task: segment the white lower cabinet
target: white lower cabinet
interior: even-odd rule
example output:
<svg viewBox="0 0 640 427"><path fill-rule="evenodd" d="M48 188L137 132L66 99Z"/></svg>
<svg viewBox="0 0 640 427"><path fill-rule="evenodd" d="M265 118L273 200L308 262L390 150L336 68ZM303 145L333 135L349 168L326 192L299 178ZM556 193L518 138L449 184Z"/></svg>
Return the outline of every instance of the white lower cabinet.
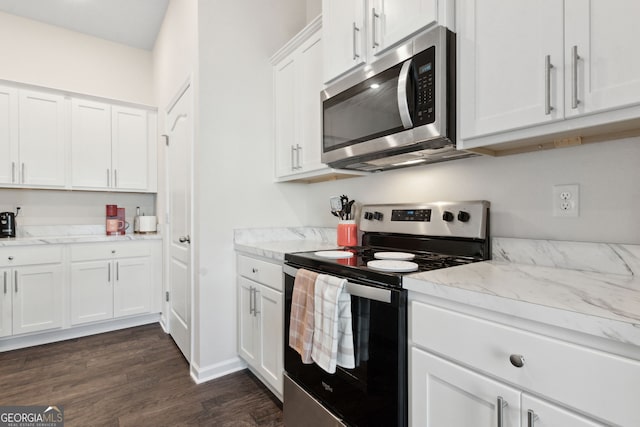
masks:
<svg viewBox="0 0 640 427"><path fill-rule="evenodd" d="M151 250L147 243L120 243L118 244L97 244L75 245L71 247L70 287L71 301L71 324L73 325L150 312L153 299L152 291Z"/></svg>
<svg viewBox="0 0 640 427"><path fill-rule="evenodd" d="M238 350L239 354L259 377L269 387L281 398L283 390L283 372L284 368L283 353L283 314L282 269L281 265L245 256L239 254L238 259Z"/></svg>
<svg viewBox="0 0 640 427"><path fill-rule="evenodd" d="M55 246L44 248L9 248L0 250L0 277L2 284L0 299L0 337L57 329L63 327L64 301L64 268L62 262L62 248Z"/></svg>
<svg viewBox="0 0 640 427"><path fill-rule="evenodd" d="M566 341L566 337L556 338L467 314L463 306L457 311L431 304L428 298L409 295L409 370L410 418L412 426L451 427L483 426L524 427L566 427L625 426L640 425L640 415L636 409L640 388L640 358L629 358Z"/></svg>

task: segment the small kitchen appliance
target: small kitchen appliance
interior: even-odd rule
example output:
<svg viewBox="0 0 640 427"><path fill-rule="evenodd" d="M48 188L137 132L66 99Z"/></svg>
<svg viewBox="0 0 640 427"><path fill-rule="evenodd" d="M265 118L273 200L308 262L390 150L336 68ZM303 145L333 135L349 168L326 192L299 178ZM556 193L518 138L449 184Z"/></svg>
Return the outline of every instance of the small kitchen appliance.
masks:
<svg viewBox="0 0 640 427"><path fill-rule="evenodd" d="M361 246L326 251L285 253L284 276L285 301L284 360L284 425L306 425L310 413L318 425L355 426L408 426L407 321L407 292L403 287L403 277L407 274L452 267L490 259L489 214L489 203L484 201L363 205L359 215L360 229L364 232ZM354 352L356 361L354 369L337 366L335 373L328 373L317 365L303 363L299 354L289 346L289 330L293 289L296 275L299 268L348 280L344 289L350 294Z"/></svg>
<svg viewBox="0 0 640 427"><path fill-rule="evenodd" d="M155 233L157 230L157 220L156 216L140 214L140 209L138 206L136 209L136 216L134 220L134 233L138 233L142 234L147 233Z"/></svg>
<svg viewBox="0 0 640 427"><path fill-rule="evenodd" d="M18 216L20 208L18 206L16 213L10 212L0 212L0 238L5 238L16 237L16 217Z"/></svg>
<svg viewBox="0 0 640 427"><path fill-rule="evenodd" d="M322 162L336 168L370 171L377 171L407 166L420 163L430 163L471 156L470 152L456 151L455 136L455 67L455 34L442 26L437 26L394 49L371 64L335 82L321 92L323 108Z"/></svg>

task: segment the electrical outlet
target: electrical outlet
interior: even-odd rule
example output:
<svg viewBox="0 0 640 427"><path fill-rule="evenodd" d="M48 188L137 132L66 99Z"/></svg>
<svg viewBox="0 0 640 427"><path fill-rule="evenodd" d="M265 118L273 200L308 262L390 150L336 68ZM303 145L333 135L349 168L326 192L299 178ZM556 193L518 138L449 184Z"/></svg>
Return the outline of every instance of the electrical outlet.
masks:
<svg viewBox="0 0 640 427"><path fill-rule="evenodd" d="M579 184L568 184L566 185L553 185L553 216L562 217L575 217L579 216Z"/></svg>

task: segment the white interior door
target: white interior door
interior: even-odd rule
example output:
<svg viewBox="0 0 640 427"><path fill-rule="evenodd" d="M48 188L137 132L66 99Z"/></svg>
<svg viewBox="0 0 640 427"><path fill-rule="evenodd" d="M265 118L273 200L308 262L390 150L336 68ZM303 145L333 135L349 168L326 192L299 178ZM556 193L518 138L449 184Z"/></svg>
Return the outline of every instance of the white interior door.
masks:
<svg viewBox="0 0 640 427"><path fill-rule="evenodd" d="M192 198L191 157L193 131L192 90L190 84L169 108L167 114L166 129L169 140L167 155L167 177L169 212L169 278L168 282L169 298L169 331L174 340L186 358L190 361L191 327L191 292L192 286L190 237L191 233L191 202Z"/></svg>

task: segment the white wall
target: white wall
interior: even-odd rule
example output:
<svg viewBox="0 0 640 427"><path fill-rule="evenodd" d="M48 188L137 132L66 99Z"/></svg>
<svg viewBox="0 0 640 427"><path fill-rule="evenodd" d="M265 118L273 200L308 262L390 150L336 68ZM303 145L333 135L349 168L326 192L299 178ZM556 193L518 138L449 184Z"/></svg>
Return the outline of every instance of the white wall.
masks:
<svg viewBox="0 0 640 427"><path fill-rule="evenodd" d="M197 363L201 366L212 366L236 357L236 302L235 257L233 249L233 228L251 226L300 225L304 220L304 213L296 208L302 200L304 187L273 185L273 158L272 75L269 57L304 26L306 21L305 3L298 0L277 0L266 2L243 0L220 2L199 0L199 102L200 118L198 130L197 165L198 186L196 196L197 219L199 226L197 249L199 267L196 280L199 309L198 340L200 344Z"/></svg>
<svg viewBox="0 0 640 427"><path fill-rule="evenodd" d="M333 195L345 194L361 203L486 199L491 202L491 227L493 236L561 240L640 244L640 227L637 222L640 209L640 137L622 140L589 144L582 146L494 158L479 157L385 172L365 177L310 185L304 201L309 205L305 222L309 224L331 226L335 224L335 218L329 212L328 198ZM575 184L580 184L580 216L576 218L554 217L552 213L552 185L557 184Z"/></svg>
<svg viewBox="0 0 640 427"><path fill-rule="evenodd" d="M13 15L0 12L0 51L3 55L0 70L0 79L4 79L86 94L149 105L153 105L152 67L151 52L130 47Z"/></svg>
<svg viewBox="0 0 640 427"><path fill-rule="evenodd" d="M151 52L122 45L20 17L0 12L0 50L2 57L0 68L0 79L19 82L147 105L154 105ZM101 193L78 191L59 191L0 189L0 211L12 210L17 206L23 207L17 225L90 224L100 224L104 222L104 204L117 204L126 207L128 217L135 215L135 206L142 206L148 214L155 212L155 196L150 194Z"/></svg>
<svg viewBox="0 0 640 427"><path fill-rule="evenodd" d="M307 23L311 21L320 14L322 13L322 0L306 0L306 19Z"/></svg>

